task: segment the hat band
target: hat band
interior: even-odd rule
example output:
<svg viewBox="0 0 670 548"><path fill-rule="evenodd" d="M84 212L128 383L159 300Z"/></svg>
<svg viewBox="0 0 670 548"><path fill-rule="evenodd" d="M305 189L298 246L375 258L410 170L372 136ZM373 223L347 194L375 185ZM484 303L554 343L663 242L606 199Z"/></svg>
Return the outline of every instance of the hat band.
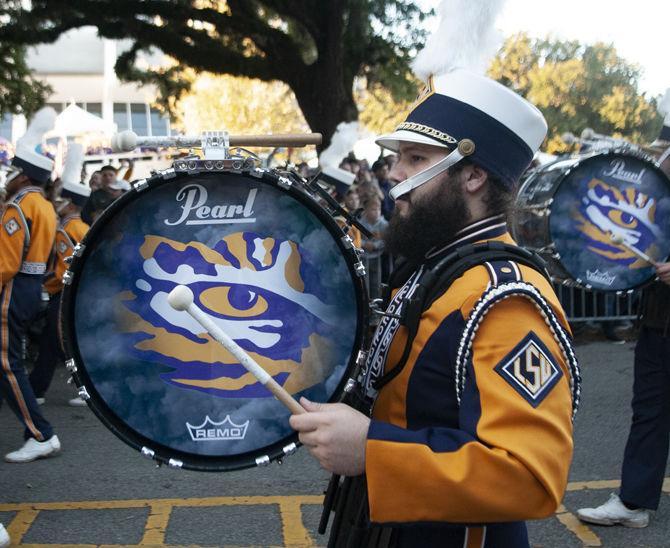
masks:
<svg viewBox="0 0 670 548"><path fill-rule="evenodd" d="M446 144L452 145L458 143L457 139L446 133L426 125L412 122L408 122L406 121L397 126L396 131L405 130L423 134L427 136L438 140Z"/></svg>
<svg viewBox="0 0 670 548"><path fill-rule="evenodd" d="M23 174L35 182L42 184L46 183L50 178L51 174L51 170L41 168L17 156L15 156L12 161L12 165L21 168Z"/></svg>

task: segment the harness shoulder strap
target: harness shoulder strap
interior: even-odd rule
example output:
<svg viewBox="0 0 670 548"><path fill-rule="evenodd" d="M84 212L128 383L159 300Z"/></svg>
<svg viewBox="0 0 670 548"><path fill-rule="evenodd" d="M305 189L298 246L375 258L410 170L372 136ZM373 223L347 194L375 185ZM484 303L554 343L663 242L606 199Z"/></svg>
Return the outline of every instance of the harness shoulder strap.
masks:
<svg viewBox="0 0 670 548"><path fill-rule="evenodd" d="M421 278L412 297L406 300L401 311L401 324L407 328L407 340L401 357L397 365L376 380L373 386L377 391L398 375L405 366L410 353L413 341L418 331L421 314L431 306L440 296L446 292L453 282L467 271L482 264L498 261L510 261L526 265L536 270L549 279L549 275L544 262L539 256L527 250L514 245L493 241L463 246L441 259L431 268L427 269Z"/></svg>

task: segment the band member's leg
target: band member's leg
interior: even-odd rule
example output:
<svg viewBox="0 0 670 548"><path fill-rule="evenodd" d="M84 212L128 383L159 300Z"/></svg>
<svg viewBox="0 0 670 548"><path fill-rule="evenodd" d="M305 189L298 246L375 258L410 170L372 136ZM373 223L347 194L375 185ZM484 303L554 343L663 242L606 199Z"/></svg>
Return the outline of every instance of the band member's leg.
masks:
<svg viewBox="0 0 670 548"><path fill-rule="evenodd" d="M0 390L10 407L25 427L24 439L32 437L41 442L51 438L54 430L41 413L28 379L22 361L22 346L28 323L34 315L35 308L39 306L39 288L36 296L32 281L18 276L3 287L0 297Z"/></svg>
<svg viewBox="0 0 670 548"><path fill-rule="evenodd" d="M34 393L36 397L43 397L51 384L54 375L57 362L63 360L63 352L60 344L58 323L59 317L60 293L51 296L49 302L47 310L45 328L40 340L38 357L29 378Z"/></svg>
<svg viewBox="0 0 670 548"><path fill-rule="evenodd" d="M659 333L643 328L640 334L635 353L635 370L632 425L625 451L622 472L621 500L626 504L654 510L658 507L668 455L670 428L670 360L670 340Z"/></svg>

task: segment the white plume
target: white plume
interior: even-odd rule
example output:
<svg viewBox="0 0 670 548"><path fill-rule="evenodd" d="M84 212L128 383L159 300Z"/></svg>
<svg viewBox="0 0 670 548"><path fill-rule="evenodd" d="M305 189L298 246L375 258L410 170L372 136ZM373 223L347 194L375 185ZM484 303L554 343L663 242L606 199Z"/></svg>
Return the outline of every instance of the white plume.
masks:
<svg viewBox="0 0 670 548"><path fill-rule="evenodd" d="M664 121L665 125L670 125L670 89L669 87L662 98L657 105L657 109L659 113L665 117Z"/></svg>
<svg viewBox="0 0 670 548"><path fill-rule="evenodd" d="M36 147L42 143L44 135L55 127L57 113L52 107L45 107L36 112L29 124L25 134L17 141L17 149L20 148L34 151Z"/></svg>
<svg viewBox="0 0 670 548"><path fill-rule="evenodd" d="M457 68L463 68L481 74L485 72L502 41L502 36L494 27L494 23L506 0L442 0L438 10L440 21L438 28L427 41L426 45L416 58L412 67L417 76L426 83L430 75L435 76L449 72Z"/></svg>
<svg viewBox="0 0 670 548"><path fill-rule="evenodd" d="M72 142L68 144L67 153L61 178L64 184L80 184L81 180L81 172L84 160L84 152L82 144Z"/></svg>
<svg viewBox="0 0 670 548"><path fill-rule="evenodd" d="M322 152L319 158L319 162L322 168L329 167L338 167L342 159L348 155L353 149L354 145L359 139L359 122L341 122L337 127L336 131L332 137L330 145Z"/></svg>

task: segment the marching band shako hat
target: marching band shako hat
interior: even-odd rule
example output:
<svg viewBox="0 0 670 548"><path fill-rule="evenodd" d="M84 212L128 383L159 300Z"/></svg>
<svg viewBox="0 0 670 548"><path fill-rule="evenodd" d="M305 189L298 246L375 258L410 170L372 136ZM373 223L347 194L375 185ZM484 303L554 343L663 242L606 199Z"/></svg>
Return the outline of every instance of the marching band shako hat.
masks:
<svg viewBox="0 0 670 548"><path fill-rule="evenodd" d="M426 85L404 122L392 133L376 139L378 145L398 151L400 141L445 147L449 152L444 158L394 186L389 193L394 200L429 181L466 157L500 180L505 187L512 188L531 161L547 133L547 125L539 110L511 90L483 75L486 68L499 46L500 38L494 27L495 20L503 6L505 0L442 0L438 8L440 15L439 25L413 63L413 71Z"/></svg>
<svg viewBox="0 0 670 548"><path fill-rule="evenodd" d="M355 174L346 170L332 166L324 166L319 176L319 180L331 185L333 185L336 191L340 196L344 196L353 183L355 178Z"/></svg>
<svg viewBox="0 0 670 548"><path fill-rule="evenodd" d="M547 131L546 121L538 109L520 96L492 79L463 69L457 69L430 79L404 122L399 125L393 133L379 137L376 144L398 152L400 142L410 142L444 147L454 151L463 140L470 140L475 148L468 156L473 162L500 179L503 184L509 187L513 186L531 162L535 153L545 138Z"/></svg>
<svg viewBox="0 0 670 548"><path fill-rule="evenodd" d="M17 142L15 155L12 161L12 165L21 169L22 173L38 184L44 184L50 179L54 164L53 160L42 154L38 153L36 149L42 142L44 135L55 127L56 113L54 109L50 107L45 107L37 112L30 123L26 132Z"/></svg>
<svg viewBox="0 0 670 548"><path fill-rule="evenodd" d="M70 201L78 206L83 207L90 194L90 187L81 183L81 172L83 164L84 154L82 145L75 143L69 143L63 173L61 177L62 184L61 197Z"/></svg>

